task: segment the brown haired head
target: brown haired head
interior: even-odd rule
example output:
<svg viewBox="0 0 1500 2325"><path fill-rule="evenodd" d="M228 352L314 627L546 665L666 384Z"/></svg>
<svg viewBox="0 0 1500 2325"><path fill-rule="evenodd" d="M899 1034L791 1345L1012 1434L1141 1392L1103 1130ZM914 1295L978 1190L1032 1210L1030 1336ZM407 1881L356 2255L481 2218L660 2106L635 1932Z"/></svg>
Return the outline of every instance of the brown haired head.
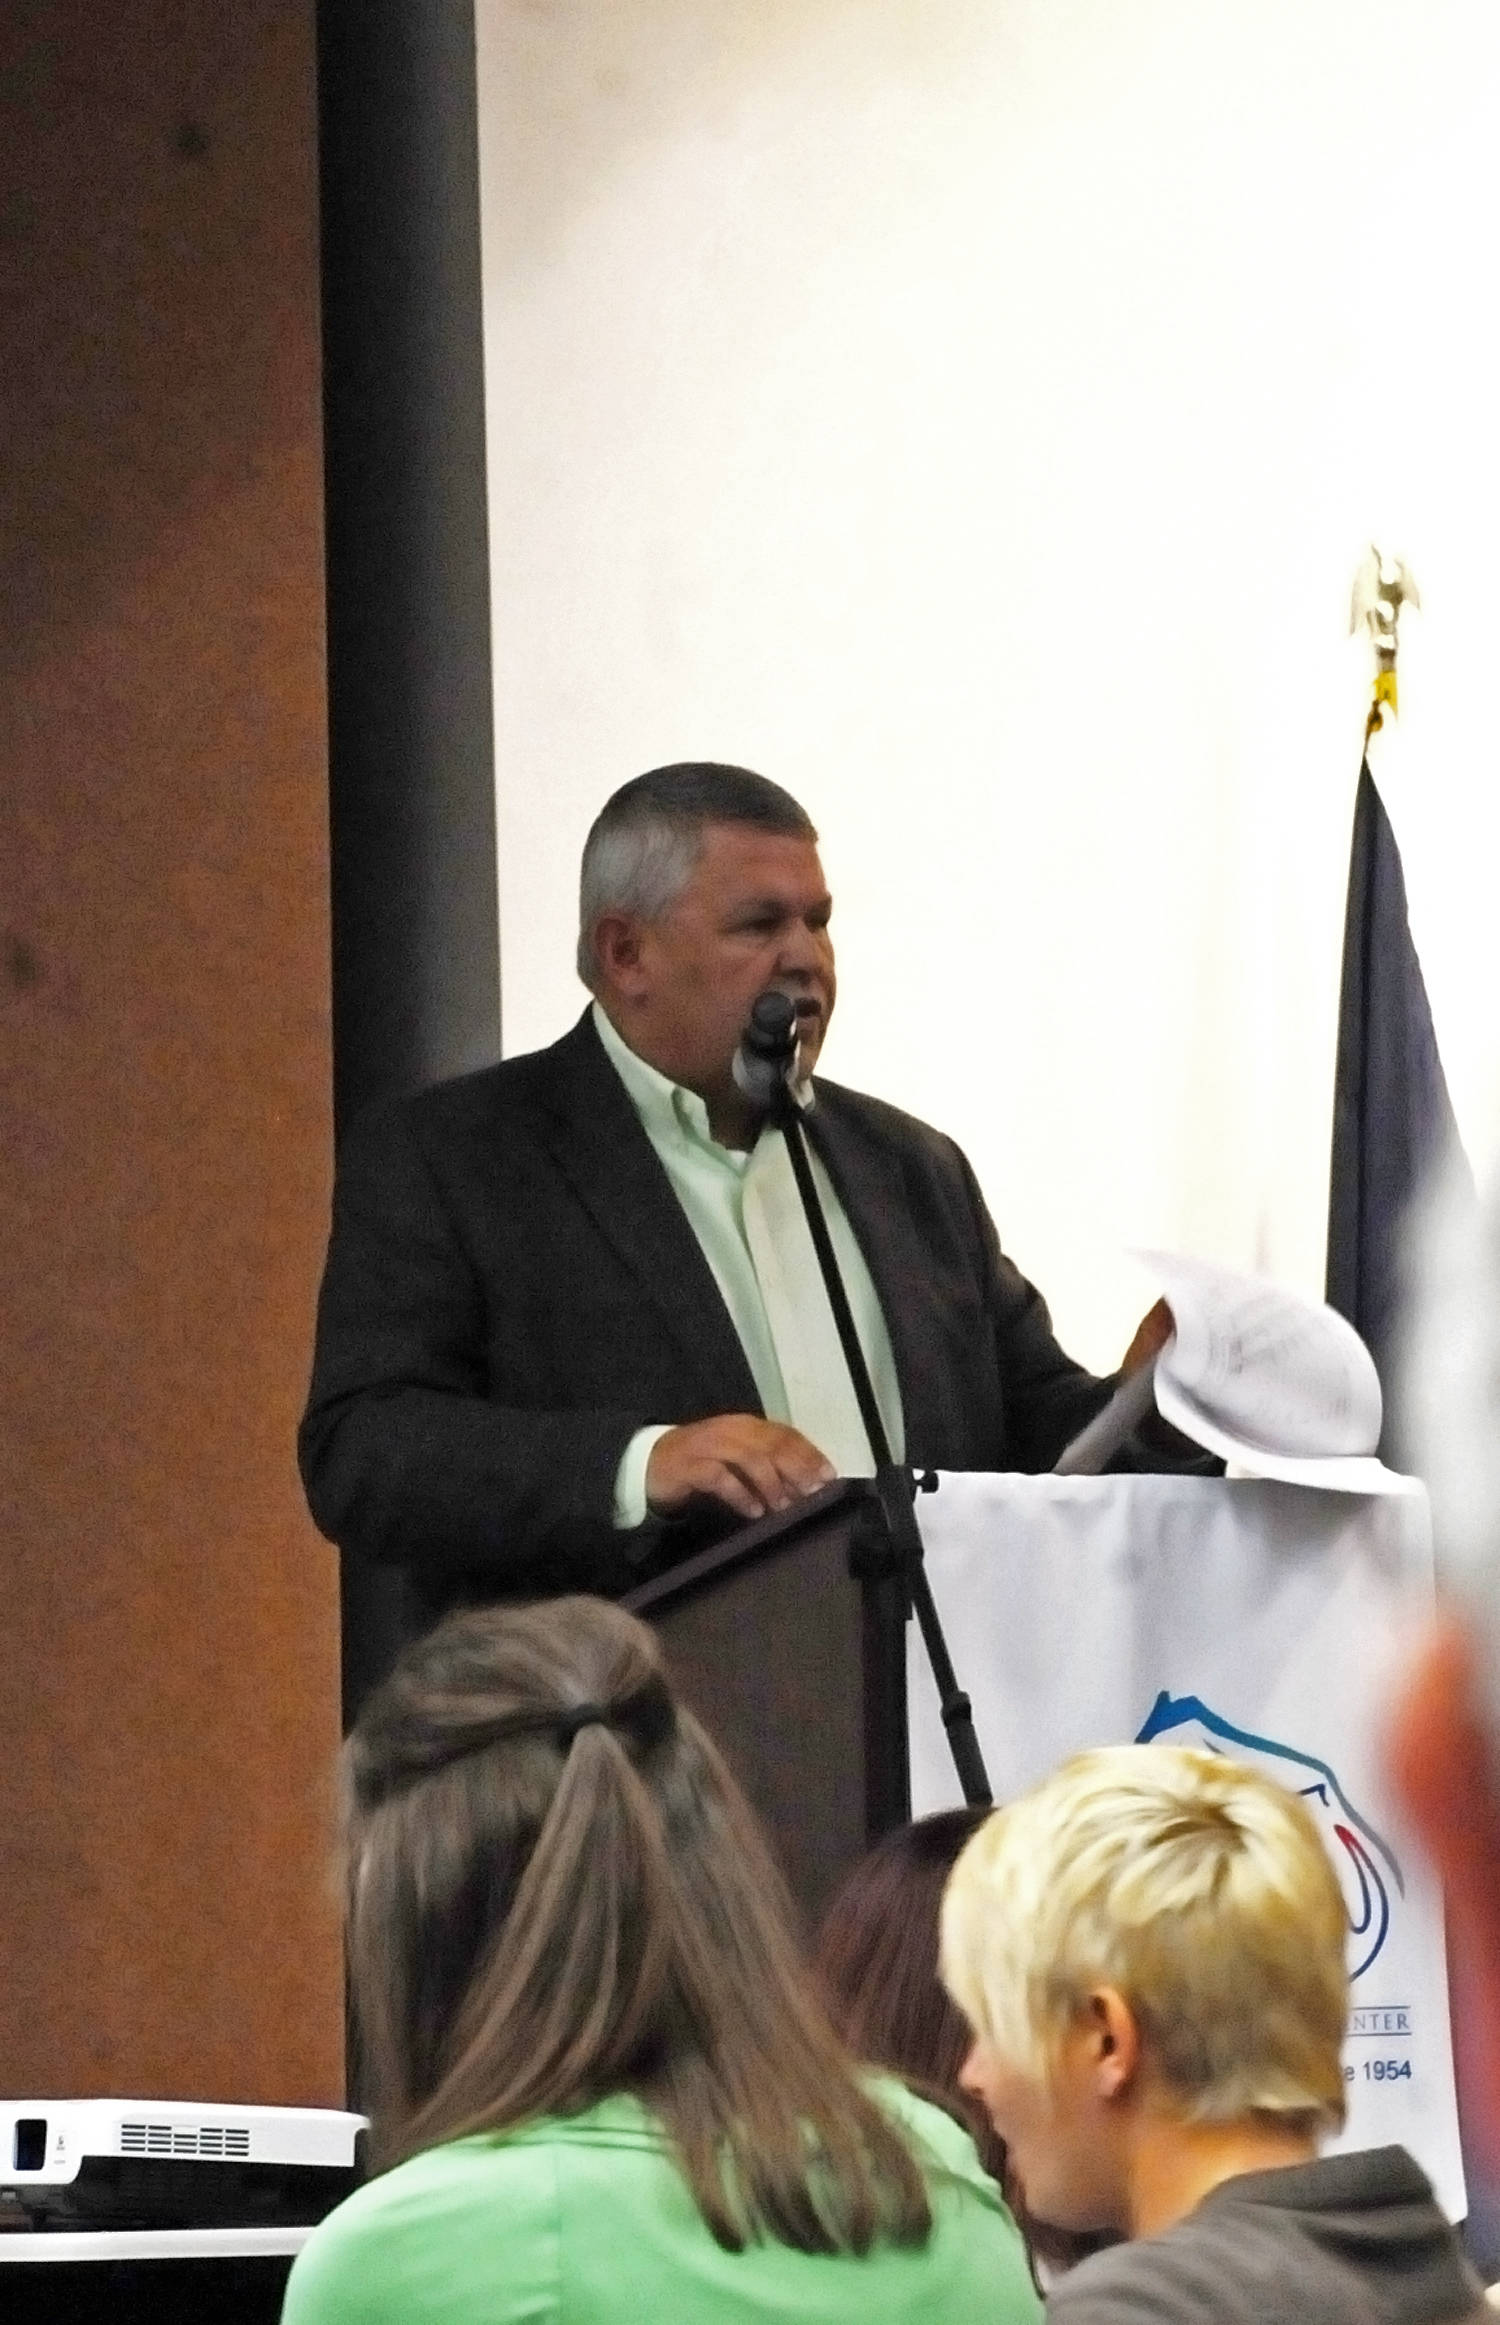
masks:
<svg viewBox="0 0 1500 2325"><path fill-rule="evenodd" d="M720 2241L734 2248L759 2232L808 2250L865 2249L877 2235L919 2240L931 2219L918 2170L904 2143L862 2086L800 1975L781 1883L743 1799L696 1719L675 1701L652 1634L620 1608L575 1597L532 1607L460 1611L408 1651L366 1706L344 1750L344 1834L351 1985L380 2158L387 2163L451 2138L581 2109L613 2091L634 2090L667 2126L702 2213Z"/></svg>
<svg viewBox="0 0 1500 2325"><path fill-rule="evenodd" d="M988 1813L985 1808L960 1808L935 1813L887 1834L848 1874L829 1905L818 1934L815 1957L836 2026L855 2054L942 2093L944 2104L959 2106L993 2175L999 2178L1005 2154L979 2110L958 2091L957 2074L973 2037L937 1976L937 1936L940 1904L947 1877L962 1847Z"/></svg>
<svg viewBox="0 0 1500 2325"><path fill-rule="evenodd" d="M1111 2240L1052 2228L1027 2216L1008 2177L1006 2149L979 2103L959 2086L959 2070L973 2043L972 2031L938 1977L938 1934L942 1897L951 1869L968 1841L992 1813L988 1807L970 1806L933 1813L886 1835L854 1867L834 1895L818 1933L814 1958L835 2027L856 2056L892 2071L956 2116L971 2133L985 2169L1002 2185L1032 2252L1056 2272Z"/></svg>

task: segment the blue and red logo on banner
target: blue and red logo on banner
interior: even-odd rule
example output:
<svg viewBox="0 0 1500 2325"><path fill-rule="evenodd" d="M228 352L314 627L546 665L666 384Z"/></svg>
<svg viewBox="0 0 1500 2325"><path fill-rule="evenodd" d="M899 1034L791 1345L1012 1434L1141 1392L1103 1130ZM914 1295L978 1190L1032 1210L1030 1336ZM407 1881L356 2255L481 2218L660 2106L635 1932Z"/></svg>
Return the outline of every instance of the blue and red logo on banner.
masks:
<svg viewBox="0 0 1500 2325"><path fill-rule="evenodd" d="M1378 1959L1391 1926L1391 1887L1400 1898L1406 1886L1395 1854L1366 1817L1354 1808L1330 1765L1279 1741L1238 1728L1215 1713L1196 1695L1173 1696L1163 1689L1135 1740L1140 1743L1166 1740L1266 1765L1263 1772L1295 1791L1308 1803L1326 1838L1343 1887L1352 1938L1350 1980L1359 1979ZM1305 1772L1306 1781L1299 1781L1295 1772Z"/></svg>

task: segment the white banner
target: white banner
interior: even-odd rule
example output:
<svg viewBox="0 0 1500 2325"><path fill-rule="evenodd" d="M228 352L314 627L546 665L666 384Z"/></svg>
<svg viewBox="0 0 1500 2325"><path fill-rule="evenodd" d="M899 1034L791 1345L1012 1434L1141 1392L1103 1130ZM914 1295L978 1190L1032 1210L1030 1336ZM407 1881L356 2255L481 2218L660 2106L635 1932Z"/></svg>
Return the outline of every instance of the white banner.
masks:
<svg viewBox="0 0 1500 2325"><path fill-rule="evenodd" d="M1345 2062L1350 2117L1336 2149L1403 2143L1421 2163L1451 2219L1468 2209L1458 2140L1440 1893L1393 1805L1382 1775L1378 1733L1404 1655L1433 1601L1433 1571L1427 1503L1420 1492L1385 1498L1323 1493L1262 1480L950 1475L916 1501L931 1584L961 1686L968 1692L995 1799L1013 1798L1072 1752L1098 1744L1159 1739L1225 1751L1272 1774L1307 1799L1323 1829L1349 1905L1353 2002ZM913 1815L954 1804L961 1798L918 1628L911 1625L908 1655Z"/></svg>

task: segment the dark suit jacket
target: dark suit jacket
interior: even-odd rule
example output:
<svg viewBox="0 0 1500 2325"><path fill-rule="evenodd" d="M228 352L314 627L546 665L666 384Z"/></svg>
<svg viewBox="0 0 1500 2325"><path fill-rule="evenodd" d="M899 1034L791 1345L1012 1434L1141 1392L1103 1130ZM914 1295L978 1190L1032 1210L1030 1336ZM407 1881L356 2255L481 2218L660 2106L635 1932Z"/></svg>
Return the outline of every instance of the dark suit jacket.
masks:
<svg viewBox="0 0 1500 2325"><path fill-rule="evenodd" d="M561 1042L374 1110L354 1126L340 1153L312 1385L298 1450L311 1509L320 1529L350 1552L407 1565L429 1609L459 1598L581 1589L617 1594L697 1543L690 1531L653 1521L630 1533L612 1527L613 1480L626 1443L639 1426L762 1408L732 1321L677 1197L587 1014ZM1057 1347L1042 1298L1003 1255L967 1161L951 1140L879 1101L820 1080L810 1125L869 1266L887 1322L903 1399L907 1458L914 1466L1044 1470L1110 1392Z"/></svg>

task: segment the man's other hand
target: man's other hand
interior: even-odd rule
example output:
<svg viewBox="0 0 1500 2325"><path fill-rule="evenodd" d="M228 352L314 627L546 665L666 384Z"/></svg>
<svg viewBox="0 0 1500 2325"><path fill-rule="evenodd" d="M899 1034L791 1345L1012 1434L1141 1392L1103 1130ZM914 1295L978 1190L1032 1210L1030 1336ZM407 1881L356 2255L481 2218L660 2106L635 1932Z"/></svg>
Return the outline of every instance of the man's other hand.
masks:
<svg viewBox="0 0 1500 2325"><path fill-rule="evenodd" d="M1160 1352L1175 1330L1174 1318L1165 1298L1159 1298L1141 1320L1119 1369L1122 1378L1126 1378L1138 1371Z"/></svg>
<svg viewBox="0 0 1500 2325"><path fill-rule="evenodd" d="M674 1512L696 1495L711 1495L751 1521L785 1508L834 1481L837 1473L824 1454L794 1427L753 1415L729 1414L671 1428L655 1444L648 1461L645 1481L648 1506L659 1515Z"/></svg>

